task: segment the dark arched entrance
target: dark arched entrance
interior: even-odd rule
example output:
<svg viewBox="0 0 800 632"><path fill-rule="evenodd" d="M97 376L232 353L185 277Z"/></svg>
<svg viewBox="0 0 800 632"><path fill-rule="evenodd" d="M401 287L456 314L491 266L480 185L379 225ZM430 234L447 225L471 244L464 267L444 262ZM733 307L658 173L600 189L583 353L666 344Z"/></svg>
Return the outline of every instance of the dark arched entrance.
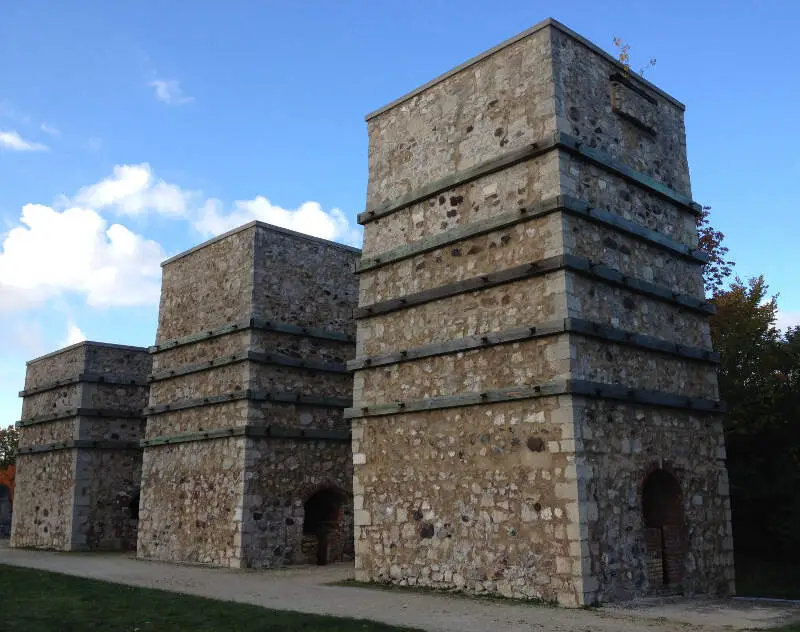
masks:
<svg viewBox="0 0 800 632"><path fill-rule="evenodd" d="M676 588L681 582L683 561L683 519L682 496L680 485L675 476L663 469L657 469L648 476L643 484L642 497L646 541L648 553L648 574L651 587L655 588L664 587Z"/></svg>
<svg viewBox="0 0 800 632"><path fill-rule="evenodd" d="M304 506L303 537L303 551L307 562L322 565L341 560L341 543L342 533L343 505L346 498L344 492L335 488L325 488L314 493L306 502Z"/></svg>
<svg viewBox="0 0 800 632"><path fill-rule="evenodd" d="M12 508L9 486L4 485L0 485L0 537L7 537L10 532Z"/></svg>

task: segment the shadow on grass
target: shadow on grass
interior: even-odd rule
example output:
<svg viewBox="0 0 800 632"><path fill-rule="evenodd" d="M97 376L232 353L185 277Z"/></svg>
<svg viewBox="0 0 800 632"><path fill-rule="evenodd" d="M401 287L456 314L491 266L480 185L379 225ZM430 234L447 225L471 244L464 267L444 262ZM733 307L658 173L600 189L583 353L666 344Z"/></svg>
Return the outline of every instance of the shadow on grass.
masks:
<svg viewBox="0 0 800 632"><path fill-rule="evenodd" d="M287 611L271 610L252 605L201 598L158 590L138 588L36 570L0 565L0 631L5 632L82 632L86 631L121 632L422 632L411 628L400 628L370 621L310 615Z"/></svg>

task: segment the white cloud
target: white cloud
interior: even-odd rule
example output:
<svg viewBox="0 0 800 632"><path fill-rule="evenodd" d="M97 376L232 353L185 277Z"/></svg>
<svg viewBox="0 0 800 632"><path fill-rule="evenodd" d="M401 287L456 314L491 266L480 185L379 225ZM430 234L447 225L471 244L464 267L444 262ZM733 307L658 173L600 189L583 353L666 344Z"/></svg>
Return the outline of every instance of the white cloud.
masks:
<svg viewBox="0 0 800 632"><path fill-rule="evenodd" d="M789 326L800 326L800 311L781 311L779 310L777 314L777 321L776 325L778 329L785 331Z"/></svg>
<svg viewBox="0 0 800 632"><path fill-rule="evenodd" d="M76 205L99 209L112 208L120 213L130 215L139 215L150 211L170 216L181 216L185 214L193 194L182 190L179 186L167 183L163 180L155 178L149 164L144 163L136 165L118 165L114 167L112 176L80 190L73 200Z"/></svg>
<svg viewBox="0 0 800 632"><path fill-rule="evenodd" d="M179 81L175 80L157 80L150 81L148 85L154 89L156 98L160 101L169 105L178 105L188 103L195 99L184 94L180 86Z"/></svg>
<svg viewBox="0 0 800 632"><path fill-rule="evenodd" d="M13 151L49 151L48 147L42 144L25 140L16 131L0 131L0 148L7 149Z"/></svg>
<svg viewBox="0 0 800 632"><path fill-rule="evenodd" d="M7 311L27 308L66 294L82 295L90 306L127 306L158 303L160 290L160 263L166 255L160 245L135 234L120 224L109 225L96 211L86 208L72 207L60 212L48 206L28 204L23 207L19 226L8 232L0 249L0 310Z"/></svg>
<svg viewBox="0 0 800 632"><path fill-rule="evenodd" d="M288 210L272 204L264 196L258 196L252 200L236 201L230 211L226 213L221 202L210 198L200 210L194 222L194 227L203 235L214 236L253 220L258 220L325 239L338 241L360 247L362 239L361 231L350 223L340 209L335 208L326 212L318 202L310 201L301 204L297 209Z"/></svg>
<svg viewBox="0 0 800 632"><path fill-rule="evenodd" d="M41 131L49 135L56 137L60 136L61 133L59 129L53 126L49 125L44 121L40 126Z"/></svg>
<svg viewBox="0 0 800 632"><path fill-rule="evenodd" d="M72 321L68 321L67 326L67 334L64 340L60 343L59 348L69 346L87 340L86 336L82 330L78 327L76 323Z"/></svg>

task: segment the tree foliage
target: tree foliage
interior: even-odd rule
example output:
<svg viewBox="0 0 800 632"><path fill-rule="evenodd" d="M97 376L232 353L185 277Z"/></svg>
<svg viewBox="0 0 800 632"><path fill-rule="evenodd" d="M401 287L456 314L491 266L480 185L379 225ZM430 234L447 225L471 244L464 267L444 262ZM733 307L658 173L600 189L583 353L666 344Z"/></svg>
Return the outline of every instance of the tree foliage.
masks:
<svg viewBox="0 0 800 632"><path fill-rule="evenodd" d="M800 488L800 420L797 416L800 409L800 326L781 333L776 327L777 297L769 295L766 280L761 276L744 282L737 277L727 289L716 289L713 301L718 311L710 323L715 349L720 352L721 362L718 373L721 398L727 402L728 412L725 417L727 460L731 486L735 546L739 552L751 555L800 558L797 553L800 542L800 501L794 490Z"/></svg>
<svg viewBox="0 0 800 632"><path fill-rule="evenodd" d="M19 429L12 425L5 429L0 429L0 470L16 463L19 440Z"/></svg>
<svg viewBox="0 0 800 632"><path fill-rule="evenodd" d="M704 206L697 221L698 239L698 248L704 252L709 258L708 264L704 265L704 280L706 292L710 297L723 290L725 283L731 275L735 263L728 258L728 248L723 245L724 234L714 229L710 222L711 206Z"/></svg>

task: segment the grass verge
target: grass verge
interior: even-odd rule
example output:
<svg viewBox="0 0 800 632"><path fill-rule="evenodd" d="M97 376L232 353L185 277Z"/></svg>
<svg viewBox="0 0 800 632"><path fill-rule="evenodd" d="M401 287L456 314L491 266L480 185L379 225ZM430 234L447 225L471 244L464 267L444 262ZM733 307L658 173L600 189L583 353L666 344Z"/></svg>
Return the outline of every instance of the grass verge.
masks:
<svg viewBox="0 0 800 632"><path fill-rule="evenodd" d="M270 610L251 605L194 597L158 590L138 588L0 564L0 632L82 632L86 631L119 632L415 632L410 628L400 628L370 621L310 615L287 611Z"/></svg>

